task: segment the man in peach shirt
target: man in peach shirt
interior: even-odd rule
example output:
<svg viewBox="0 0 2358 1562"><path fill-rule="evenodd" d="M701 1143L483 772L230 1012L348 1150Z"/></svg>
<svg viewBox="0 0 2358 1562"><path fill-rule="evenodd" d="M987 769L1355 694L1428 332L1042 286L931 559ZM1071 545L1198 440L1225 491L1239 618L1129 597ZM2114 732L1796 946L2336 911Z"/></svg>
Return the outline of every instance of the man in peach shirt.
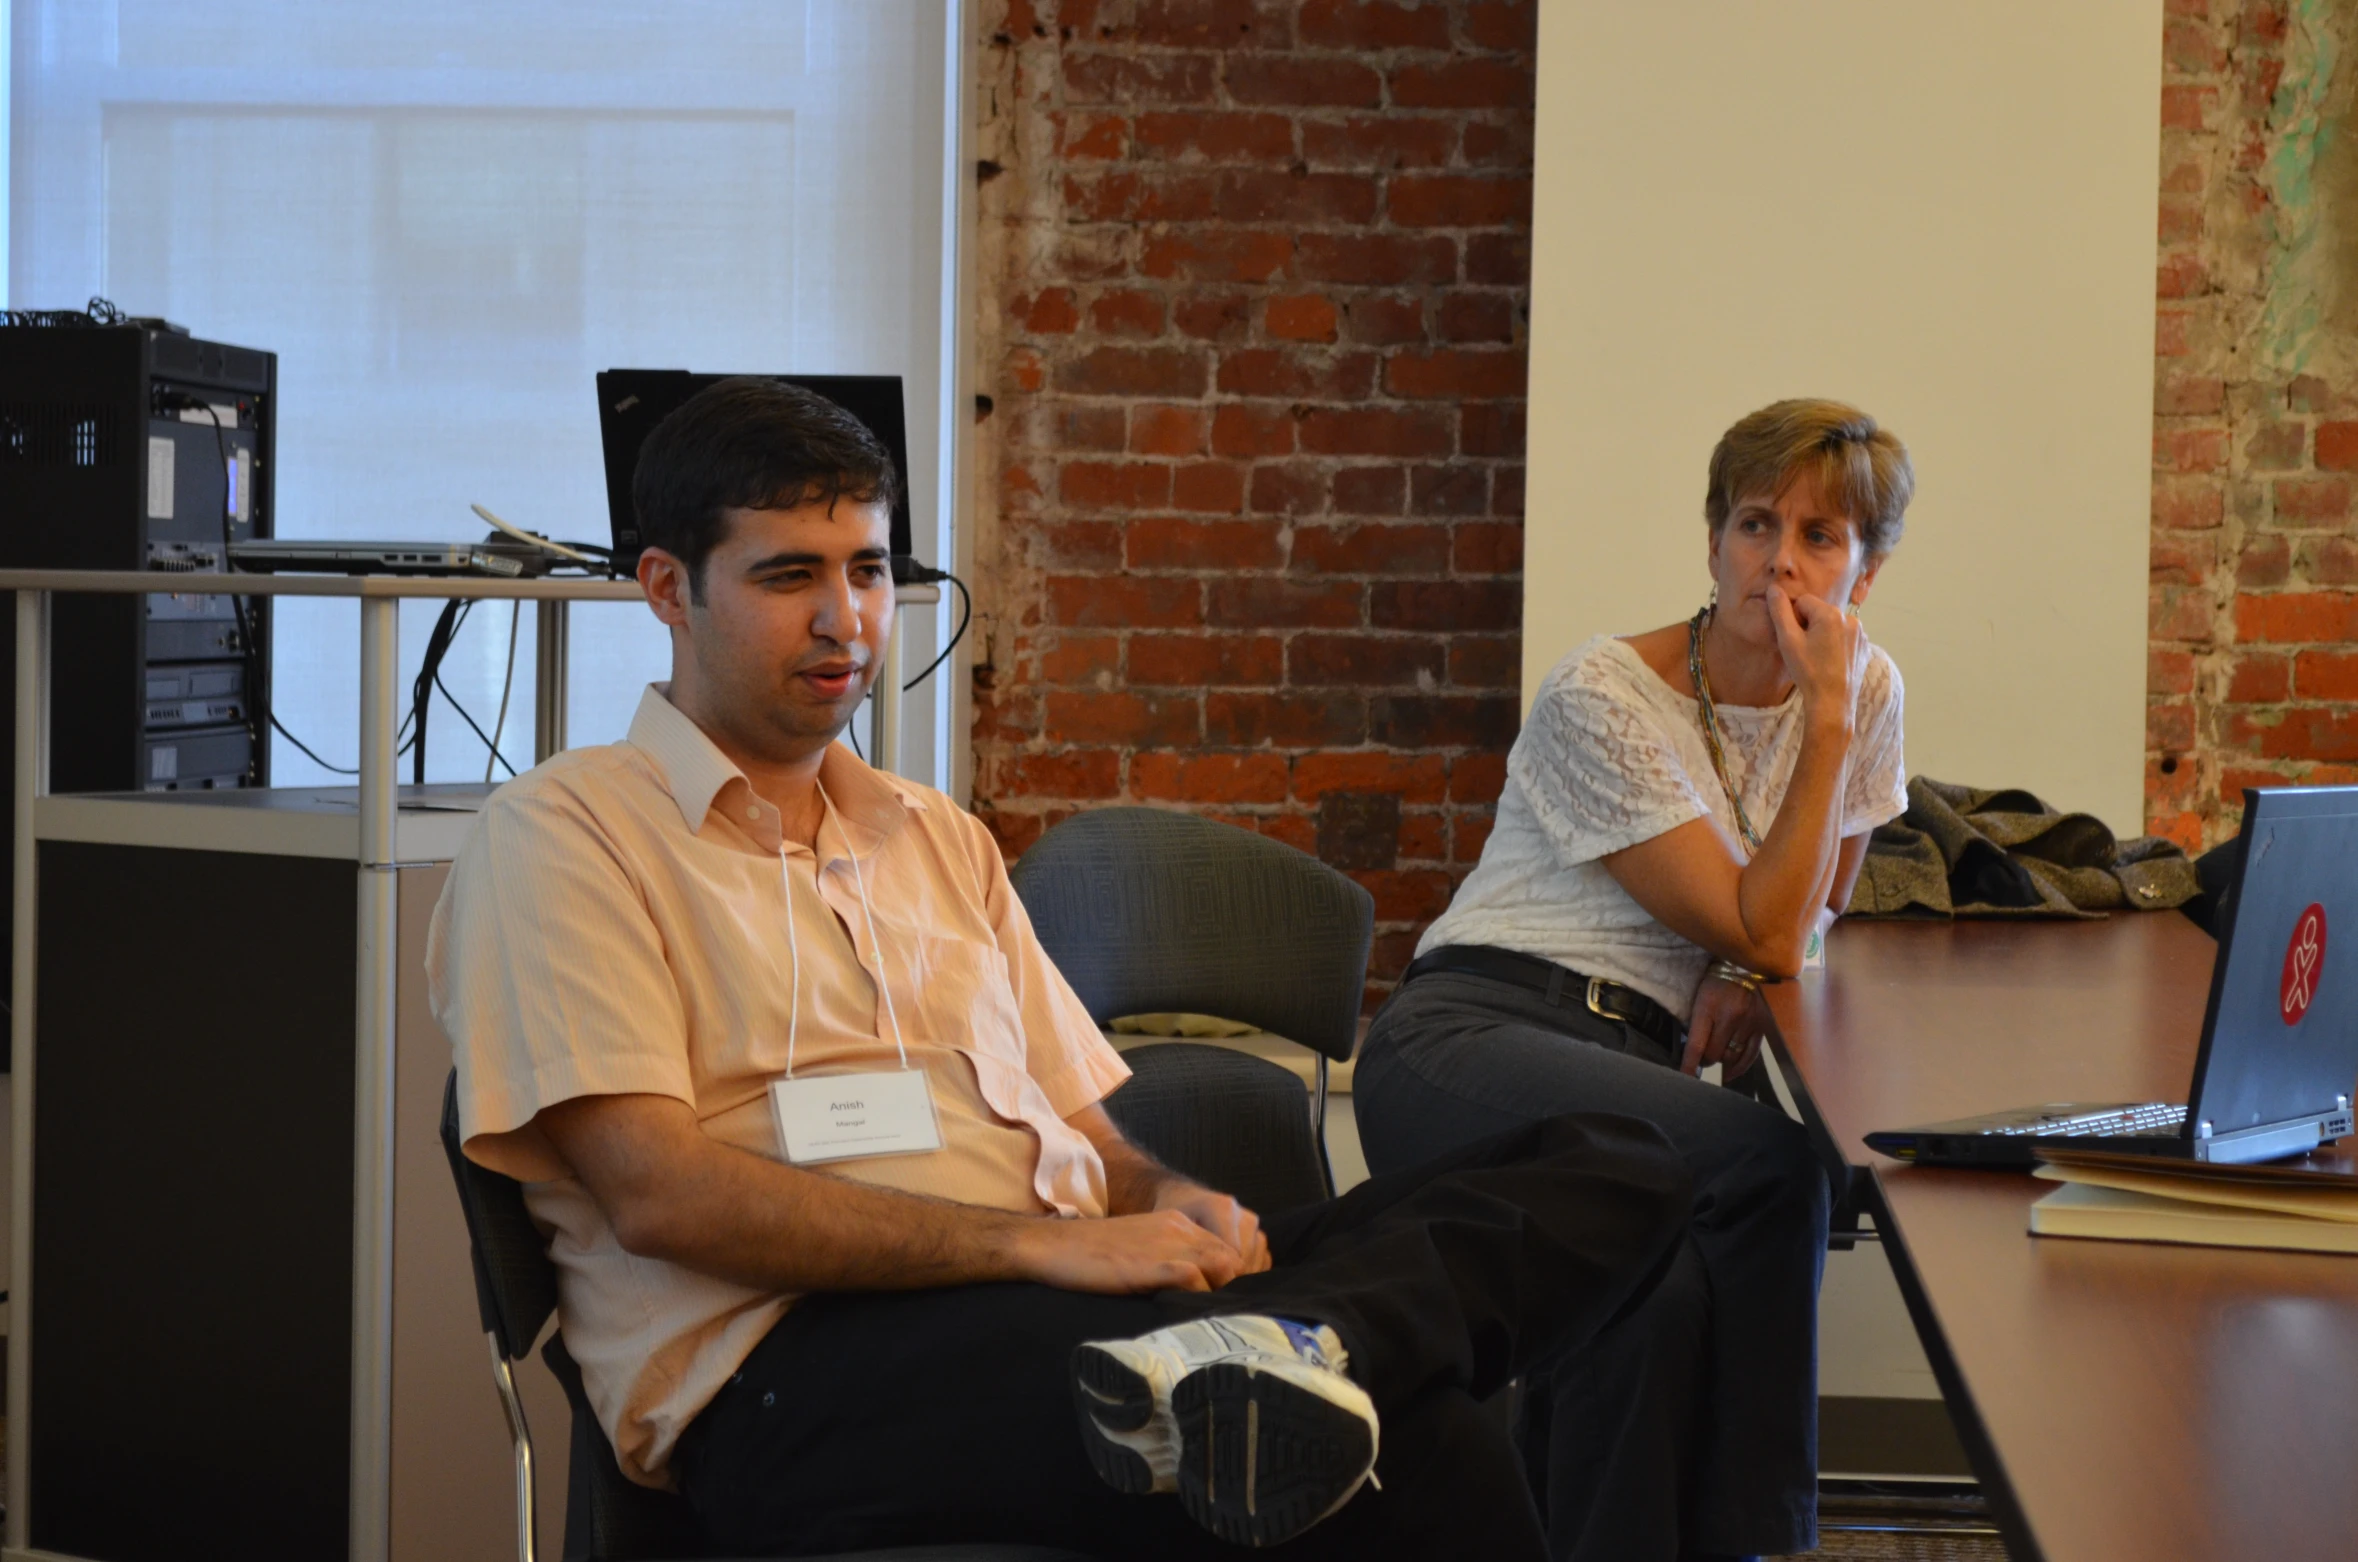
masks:
<svg viewBox="0 0 2358 1562"><path fill-rule="evenodd" d="M732 1555L992 1539L1064 1545L1105 1557L1212 1556L1233 1540L1310 1556L1549 1555L1514 1449L1478 1403L1523 1368L1581 1346L1643 1306L1686 1229L1687 1174L1658 1133L1624 1118L1562 1118L1272 1221L1163 1167L1122 1137L1100 1103L1128 1074L1038 945L987 832L942 795L871 769L835 742L873 683L894 610L886 521L898 478L872 434L822 398L775 382L738 379L705 390L650 436L633 487L647 549L638 576L674 647L672 680L647 691L626 743L563 754L502 789L485 808L437 910L428 960L435 1009L455 1045L466 1154L522 1180L560 1273L561 1328L627 1475L680 1490ZM1551 1515L1555 1556L1578 1555L1584 1515Z"/></svg>

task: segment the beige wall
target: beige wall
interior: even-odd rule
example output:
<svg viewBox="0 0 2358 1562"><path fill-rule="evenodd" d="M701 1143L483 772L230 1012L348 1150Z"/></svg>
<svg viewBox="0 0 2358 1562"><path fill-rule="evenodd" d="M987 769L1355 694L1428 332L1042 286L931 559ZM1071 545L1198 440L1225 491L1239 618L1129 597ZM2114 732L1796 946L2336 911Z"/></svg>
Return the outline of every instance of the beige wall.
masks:
<svg viewBox="0 0 2358 1562"><path fill-rule="evenodd" d="M1735 0L1656 7L1550 0L1541 11L1523 690L1569 648L1596 632L1631 632L1690 615L1708 590L1700 509L1708 451L1733 418L1781 395L1831 395L1860 403L1908 439L1921 482L1908 537L1876 590L1866 621L1906 675L1910 770L1979 785L2021 785L2136 834L2142 795L2160 0Z"/></svg>
<svg viewBox="0 0 2358 1562"><path fill-rule="evenodd" d="M512 1446L491 1371L491 1360L476 1301L466 1228L439 1134L443 1092L452 1064L452 1048L432 1015L426 988L424 950L433 909L448 875L448 863L437 862L400 871L396 1064L393 1373L390 1562L508 1562L517 1555ZM556 1557L562 1549L569 1472L570 1418L561 1388L537 1355L512 1367L535 1446L536 1533L540 1556Z"/></svg>

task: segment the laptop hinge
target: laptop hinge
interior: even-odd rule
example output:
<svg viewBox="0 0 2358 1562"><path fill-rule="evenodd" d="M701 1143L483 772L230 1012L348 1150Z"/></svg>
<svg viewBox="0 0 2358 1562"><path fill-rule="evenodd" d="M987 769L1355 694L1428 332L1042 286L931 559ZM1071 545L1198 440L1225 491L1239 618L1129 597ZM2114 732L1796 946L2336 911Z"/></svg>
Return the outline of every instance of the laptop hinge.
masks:
<svg viewBox="0 0 2358 1562"><path fill-rule="evenodd" d="M2194 1153L2197 1160L2227 1164L2249 1164L2302 1154L2350 1130L2348 1113L2332 1118L2309 1118L2291 1123L2260 1125L2192 1140Z"/></svg>

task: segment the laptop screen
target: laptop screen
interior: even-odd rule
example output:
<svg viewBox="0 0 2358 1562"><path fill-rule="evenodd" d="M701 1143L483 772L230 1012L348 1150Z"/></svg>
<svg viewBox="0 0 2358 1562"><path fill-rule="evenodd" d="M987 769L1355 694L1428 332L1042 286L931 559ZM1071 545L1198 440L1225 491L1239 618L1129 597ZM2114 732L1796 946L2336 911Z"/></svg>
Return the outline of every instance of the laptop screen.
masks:
<svg viewBox="0 0 2358 1562"><path fill-rule="evenodd" d="M610 369L596 375L602 442L616 570L629 573L642 547L630 491L640 448L657 423L696 393L728 375L672 370ZM890 550L897 559L912 556L908 447L901 378L889 375L863 376L781 374L768 376L823 395L863 422L885 446L901 478L902 494L890 516Z"/></svg>
<svg viewBox="0 0 2358 1562"><path fill-rule="evenodd" d="M2247 791L2236 886L2220 931L2220 947L2187 1123L2210 1122L2217 1134L2334 1111L2358 1078L2358 786Z"/></svg>

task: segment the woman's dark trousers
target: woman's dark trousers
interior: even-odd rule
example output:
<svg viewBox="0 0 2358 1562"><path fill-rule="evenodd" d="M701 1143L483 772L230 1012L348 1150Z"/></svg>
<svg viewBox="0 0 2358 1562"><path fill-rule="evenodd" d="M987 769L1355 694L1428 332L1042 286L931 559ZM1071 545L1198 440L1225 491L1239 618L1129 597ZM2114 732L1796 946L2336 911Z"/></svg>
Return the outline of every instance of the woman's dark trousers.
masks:
<svg viewBox="0 0 2358 1562"><path fill-rule="evenodd" d="M1800 1126L1761 1102L1680 1074L1654 1041L1587 1010L1575 985L1568 1006L1551 1006L1539 993L1484 978L1439 972L1401 987L1375 1020L1356 1070L1352 1100L1369 1165L1380 1174L1535 1119L1572 1111L1620 1113L1654 1124L1675 1145L1695 1178L1695 1207L1678 1259L1647 1305L1527 1380L1521 1441L1558 1561L1670 1562L1682 1556L1804 1552L1816 1544L1816 1301L1829 1211L1827 1179Z"/></svg>

